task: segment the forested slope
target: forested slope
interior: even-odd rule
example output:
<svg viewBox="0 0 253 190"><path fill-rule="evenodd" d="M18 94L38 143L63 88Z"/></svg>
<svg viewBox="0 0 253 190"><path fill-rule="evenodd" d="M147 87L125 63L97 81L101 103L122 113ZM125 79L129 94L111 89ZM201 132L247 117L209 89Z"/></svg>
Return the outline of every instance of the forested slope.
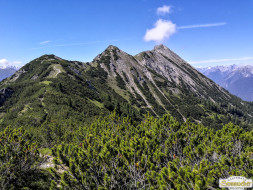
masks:
<svg viewBox="0 0 253 190"><path fill-rule="evenodd" d="M253 131L247 132L238 126L231 124L225 125L221 130L215 131L202 125L198 125L187 121L181 124L169 115L165 115L159 119L147 115L140 124L132 124L129 118L120 118L114 113L109 116L95 121L90 125L80 126L75 130L62 132L62 136L55 136L57 143L52 149L52 154L54 158L55 167L41 170L39 166L44 162L39 156L38 150L45 155L51 152L41 148L41 144L24 131L20 129L14 131L7 129L0 134L1 140L1 169L0 184L7 189L19 189L23 187L30 189L149 189L197 189L201 190L210 189L219 189L218 184L219 178L226 178L232 175L236 175L253 178ZM8 159L6 150L14 156ZM11 171L6 176L6 170ZM64 165L64 170L59 172ZM12 182L15 175L15 183Z"/></svg>

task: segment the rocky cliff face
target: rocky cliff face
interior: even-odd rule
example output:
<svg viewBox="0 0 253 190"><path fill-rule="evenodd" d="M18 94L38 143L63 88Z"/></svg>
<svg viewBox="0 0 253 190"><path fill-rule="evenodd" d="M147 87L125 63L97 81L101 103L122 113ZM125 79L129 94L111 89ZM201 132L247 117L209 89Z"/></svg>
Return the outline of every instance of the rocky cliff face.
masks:
<svg viewBox="0 0 253 190"><path fill-rule="evenodd" d="M144 99L146 99L138 88L135 82L136 81L141 84L144 82L151 88L155 88L162 93L160 87L158 87L156 82L164 82L167 90L177 94L182 93L182 90L186 90L193 93L197 96L206 99L217 101L221 99L227 99L231 98L229 94L222 88L209 79L205 77L199 72L177 55L164 45L159 45L154 47L154 49L150 51L143 52L135 56L132 56L120 50L116 47L110 46L101 54L94 59L93 63L100 63L104 69L108 72L109 77L112 79L118 75L123 79L127 86L131 92L133 87ZM212 97L210 94L211 91L215 91L221 94L218 96ZM151 93L155 95L155 92ZM162 100L156 100L160 102Z"/></svg>
<svg viewBox="0 0 253 190"><path fill-rule="evenodd" d="M171 82L176 84L180 86L185 86L189 90L194 93L195 93L199 96L206 98L211 98L209 92L211 90L219 91L223 96L223 98L229 98L228 93L218 86L212 81L205 77L196 70L193 67L164 45L158 45L160 46L155 46L154 50L142 53L136 56L140 60L142 65L146 67L154 70L163 76Z"/></svg>

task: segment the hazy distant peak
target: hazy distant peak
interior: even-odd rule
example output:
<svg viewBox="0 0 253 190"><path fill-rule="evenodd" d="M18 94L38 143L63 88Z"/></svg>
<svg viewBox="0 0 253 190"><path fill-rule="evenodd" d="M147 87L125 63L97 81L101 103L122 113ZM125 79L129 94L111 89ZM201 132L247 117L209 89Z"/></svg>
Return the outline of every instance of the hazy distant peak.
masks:
<svg viewBox="0 0 253 190"><path fill-rule="evenodd" d="M226 66L219 66L204 68L198 68L198 70L208 77L213 80L220 85L225 88L231 93L242 98L244 100L249 101L253 101L253 90L252 86L253 74L253 65L230 65Z"/></svg>
<svg viewBox="0 0 253 190"><path fill-rule="evenodd" d="M12 65L3 65L5 66L0 66L0 69L9 69L18 70L19 68L19 67Z"/></svg>
<svg viewBox="0 0 253 190"><path fill-rule="evenodd" d="M2 81L4 79L9 77L15 73L19 68L15 66L7 66L9 65L1 67L0 68L0 81Z"/></svg>

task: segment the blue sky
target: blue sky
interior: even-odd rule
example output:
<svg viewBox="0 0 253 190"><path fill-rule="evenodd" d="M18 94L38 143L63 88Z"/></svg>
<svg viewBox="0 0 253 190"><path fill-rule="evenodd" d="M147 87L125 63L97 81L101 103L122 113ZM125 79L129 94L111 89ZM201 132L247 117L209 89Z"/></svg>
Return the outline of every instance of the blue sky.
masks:
<svg viewBox="0 0 253 190"><path fill-rule="evenodd" d="M107 46L111 44L116 46L128 53L134 55L142 51L151 50L157 44L163 43L172 50L194 66L199 67L236 64L253 64L253 0L245 0L241 1L233 0L129 0L122 1L114 0L89 0L0 0L0 65L8 64L20 66L44 54L54 54L65 59L83 61L91 61L95 56L103 51Z"/></svg>

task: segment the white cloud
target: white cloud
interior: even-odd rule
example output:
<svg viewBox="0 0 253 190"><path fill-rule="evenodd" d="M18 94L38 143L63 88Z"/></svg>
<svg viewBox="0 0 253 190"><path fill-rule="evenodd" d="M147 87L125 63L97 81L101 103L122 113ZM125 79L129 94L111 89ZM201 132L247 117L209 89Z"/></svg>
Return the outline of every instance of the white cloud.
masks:
<svg viewBox="0 0 253 190"><path fill-rule="evenodd" d="M45 44L50 43L52 41L48 40L46 41L45 41L38 43L42 45Z"/></svg>
<svg viewBox="0 0 253 190"><path fill-rule="evenodd" d="M5 68L11 66L19 67L23 64L22 63L21 61L13 61L11 62L6 59L0 59L0 66L1 68Z"/></svg>
<svg viewBox="0 0 253 190"><path fill-rule="evenodd" d="M169 14L171 10L171 6L163 5L165 6L159 7L157 9L157 14L160 15L164 15Z"/></svg>
<svg viewBox="0 0 253 190"><path fill-rule="evenodd" d="M0 67L6 67L8 64L8 60L6 59L0 59Z"/></svg>
<svg viewBox="0 0 253 190"><path fill-rule="evenodd" d="M216 63L221 62L236 61L242 61L253 60L253 57L242 57L240 58L235 58L219 59L213 59L198 61L189 61L190 64L195 64L210 63Z"/></svg>
<svg viewBox="0 0 253 190"><path fill-rule="evenodd" d="M145 41L152 41L161 42L165 40L165 39L169 39L176 31L176 25L170 21L166 20L159 19L155 24L154 28L150 29L147 30L145 35L144 38Z"/></svg>
<svg viewBox="0 0 253 190"><path fill-rule="evenodd" d="M222 22L220 23L216 23L202 24L193 25L181 26L177 27L177 29L187 29L196 28L200 28L213 27L226 25L228 23Z"/></svg>

